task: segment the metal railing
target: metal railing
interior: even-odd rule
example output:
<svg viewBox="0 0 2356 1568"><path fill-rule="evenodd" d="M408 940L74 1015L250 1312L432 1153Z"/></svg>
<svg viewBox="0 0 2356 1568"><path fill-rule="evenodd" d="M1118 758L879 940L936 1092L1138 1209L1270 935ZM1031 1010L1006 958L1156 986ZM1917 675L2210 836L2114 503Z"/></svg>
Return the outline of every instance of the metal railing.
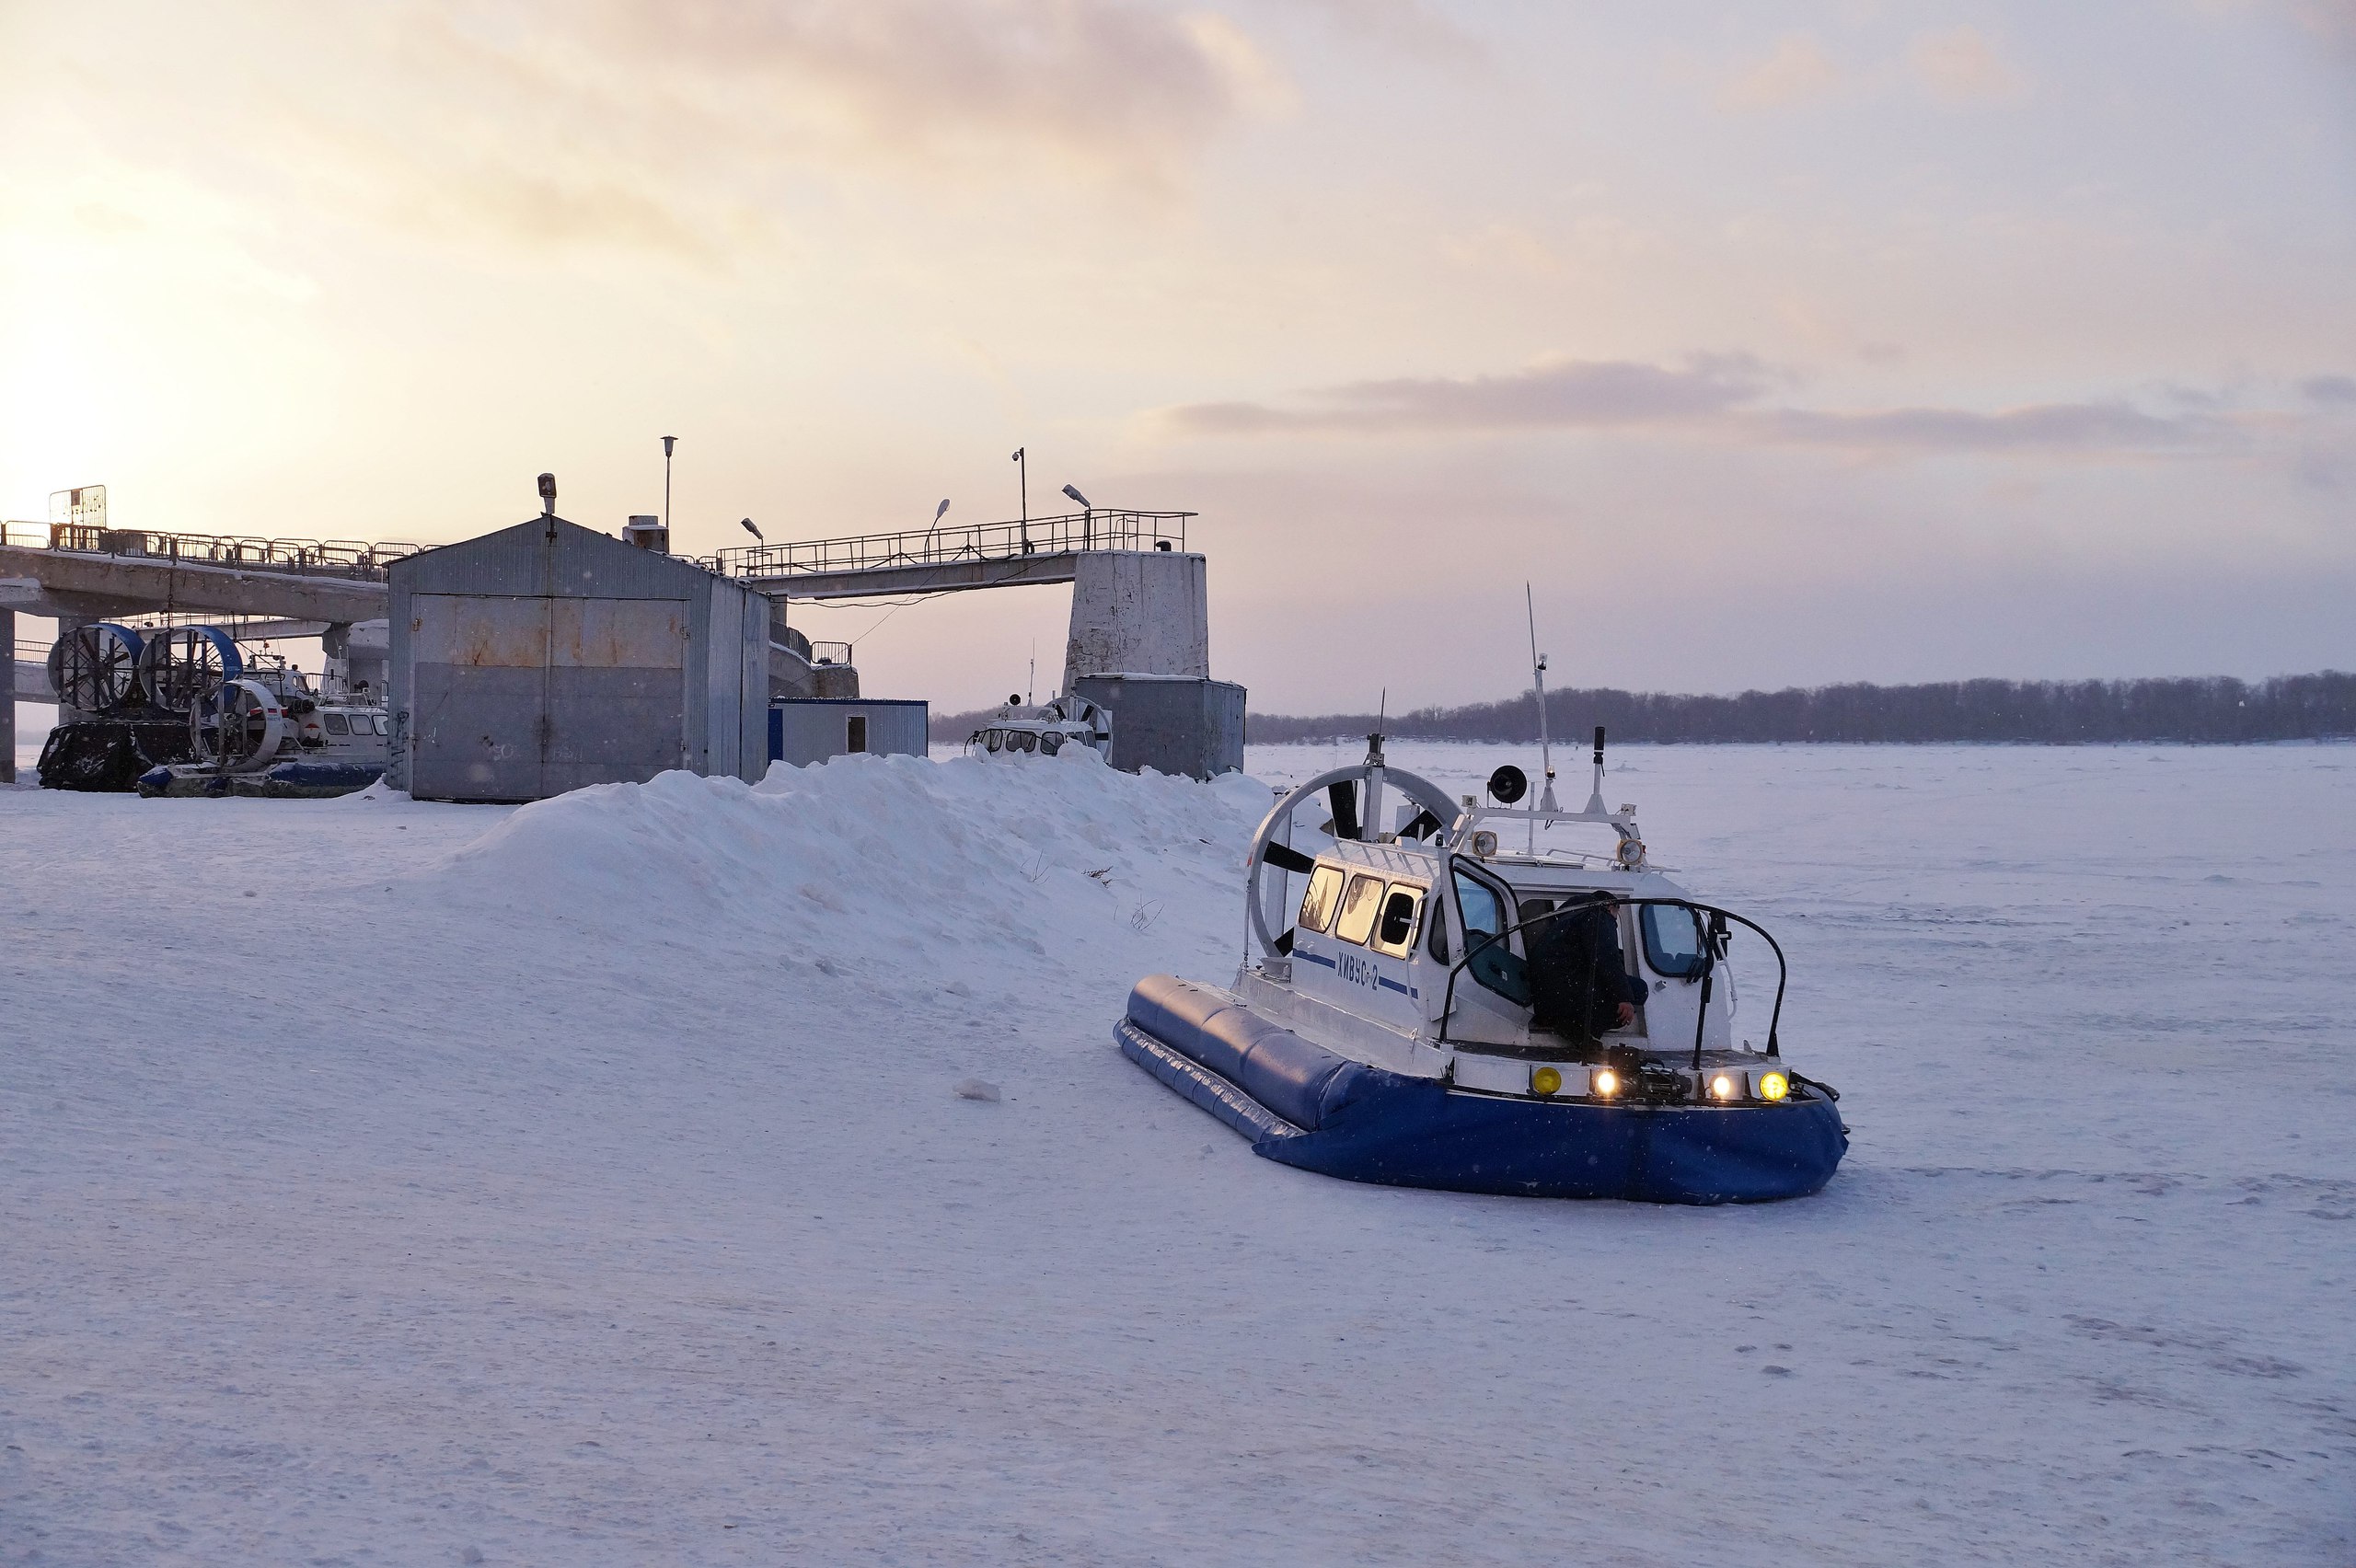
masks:
<svg viewBox="0 0 2356 1568"><path fill-rule="evenodd" d="M387 565L424 548L405 542L322 541L170 534L62 523L42 525L11 522L0 525L0 544L34 546L58 551L372 582L385 581Z"/></svg>
<svg viewBox="0 0 2356 1568"><path fill-rule="evenodd" d="M810 644L809 661L813 665L833 665L848 666L853 663L853 646L850 642L814 640Z"/></svg>
<svg viewBox="0 0 2356 1568"><path fill-rule="evenodd" d="M1084 513L725 549L711 559L722 573L741 577L762 578L968 562L1015 561L1031 555L1113 550L1184 549L1187 513L1094 509Z"/></svg>

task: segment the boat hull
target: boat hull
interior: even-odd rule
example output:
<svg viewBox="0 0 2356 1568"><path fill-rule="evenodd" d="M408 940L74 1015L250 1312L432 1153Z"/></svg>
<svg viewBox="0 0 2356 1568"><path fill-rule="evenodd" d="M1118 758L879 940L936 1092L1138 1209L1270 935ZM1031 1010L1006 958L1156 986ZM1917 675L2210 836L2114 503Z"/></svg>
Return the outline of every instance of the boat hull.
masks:
<svg viewBox="0 0 2356 1568"><path fill-rule="evenodd" d="M1496 1194L1705 1205L1772 1201L1814 1193L1830 1181L1846 1149L1848 1135L1832 1102L1805 1086L1775 1105L1673 1106L1530 1101L1456 1091L1438 1080L1403 1075L1341 1057L1265 1020L1221 992L1160 976L1140 984L1114 1036L1125 1055L1172 1090L1247 1136L1256 1154L1288 1165L1351 1181Z"/></svg>
<svg viewBox="0 0 2356 1568"><path fill-rule="evenodd" d="M365 790L382 777L385 764L294 760L277 764L251 773L224 773L198 764L155 767L136 780L139 794L150 798L218 798L231 796L276 799L330 798Z"/></svg>

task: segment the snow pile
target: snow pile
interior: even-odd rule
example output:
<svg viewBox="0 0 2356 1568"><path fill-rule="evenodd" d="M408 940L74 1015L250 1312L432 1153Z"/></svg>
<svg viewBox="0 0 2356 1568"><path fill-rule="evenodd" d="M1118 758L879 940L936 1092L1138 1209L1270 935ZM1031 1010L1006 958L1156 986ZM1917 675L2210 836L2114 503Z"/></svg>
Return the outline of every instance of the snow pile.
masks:
<svg viewBox="0 0 2356 1568"><path fill-rule="evenodd" d="M622 942L654 936L808 957L827 971L953 973L975 984L1133 938L1143 960L1155 950L1207 945L1231 967L1241 924L1240 850L1272 800L1267 786L1234 774L1206 786L1182 778L1120 775L1085 750L1050 758L845 756L801 769L779 763L757 786L674 771L645 784L594 787L524 807L441 863L433 875L461 901L559 911Z"/></svg>

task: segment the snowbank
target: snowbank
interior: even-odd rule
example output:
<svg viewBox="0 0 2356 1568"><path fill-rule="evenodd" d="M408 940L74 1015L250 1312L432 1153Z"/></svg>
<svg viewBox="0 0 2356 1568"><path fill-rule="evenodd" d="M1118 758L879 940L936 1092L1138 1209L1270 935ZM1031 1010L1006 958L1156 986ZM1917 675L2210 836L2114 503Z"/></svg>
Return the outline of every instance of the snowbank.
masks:
<svg viewBox="0 0 2356 1568"><path fill-rule="evenodd" d="M1089 751L1048 758L846 756L802 768L778 763L757 786L673 771L646 783L586 789L521 808L428 872L461 900L566 911L620 943L662 934L804 957L836 971L926 975L999 991L1105 940L1138 938L1140 958L1190 945L1234 953L1241 920L1240 849L1272 800L1268 786L1235 774L1206 785L1183 778L1114 773Z"/></svg>

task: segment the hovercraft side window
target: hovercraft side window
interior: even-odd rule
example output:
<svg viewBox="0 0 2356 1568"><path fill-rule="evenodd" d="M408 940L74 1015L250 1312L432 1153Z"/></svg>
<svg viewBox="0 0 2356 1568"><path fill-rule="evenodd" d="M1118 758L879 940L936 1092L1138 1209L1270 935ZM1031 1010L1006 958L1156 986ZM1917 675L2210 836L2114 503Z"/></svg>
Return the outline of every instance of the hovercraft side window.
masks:
<svg viewBox="0 0 2356 1568"><path fill-rule="evenodd" d="M1344 897L1333 933L1339 940L1363 945L1374 928L1385 885L1384 879L1375 876L1360 875L1352 878Z"/></svg>
<svg viewBox="0 0 2356 1568"><path fill-rule="evenodd" d="M1414 946L1417 920L1424 898L1424 890L1410 884L1393 884L1384 901L1373 944L1377 951L1394 956L1407 957Z"/></svg>
<svg viewBox="0 0 2356 1568"><path fill-rule="evenodd" d="M347 735L350 732L350 724L345 715L331 711L322 713L322 721L327 733L334 735Z"/></svg>
<svg viewBox="0 0 2356 1568"><path fill-rule="evenodd" d="M1648 905L1642 907L1640 920L1646 962L1655 972L1669 978L1689 978L1700 973L1702 959L1699 917L1692 910L1675 906Z"/></svg>
<svg viewBox="0 0 2356 1568"><path fill-rule="evenodd" d="M1300 908L1298 924L1300 928L1322 933L1331 923L1345 875L1338 867L1320 864L1313 871Z"/></svg>

